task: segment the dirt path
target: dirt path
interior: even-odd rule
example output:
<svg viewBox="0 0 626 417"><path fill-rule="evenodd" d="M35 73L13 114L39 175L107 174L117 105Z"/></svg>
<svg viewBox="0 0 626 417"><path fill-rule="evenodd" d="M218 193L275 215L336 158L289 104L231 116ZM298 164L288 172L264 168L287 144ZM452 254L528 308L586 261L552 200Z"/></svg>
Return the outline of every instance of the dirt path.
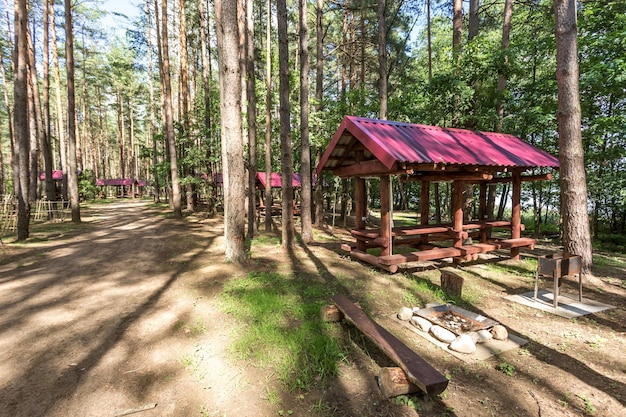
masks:
<svg viewBox="0 0 626 417"><path fill-rule="evenodd" d="M338 256L341 234L320 236L319 242L286 254L278 244L259 244L252 247L252 261L243 269L223 263L222 220L192 216L177 222L145 203L127 200L107 205L91 205L82 210L83 223L39 227L26 244L0 245L0 417L118 416L132 410L137 417L170 416L329 416L458 417L492 415L528 417L626 416L626 364L624 354L626 327L626 269L609 255L596 268L597 280L586 283L585 297L610 304L616 308L570 320L506 301L503 296L526 292L533 284L523 263L505 261L489 267L477 263L461 268L467 278L463 292L475 310L502 323L512 332L530 341L526 346L477 363L465 363L392 322L391 317L402 305L421 306L433 299L422 299L421 285L437 289L439 277L437 269L390 275ZM382 397L375 380L379 367L391 365L348 326L337 324L337 331L350 354L339 366L337 377L306 392L287 392L270 369L256 368L243 360L237 361L228 351L242 325L219 307L224 282L256 270L320 280L368 307L369 313L415 349L417 353L452 380L441 398L411 397L412 408ZM497 368L504 364L515 370L510 376Z"/></svg>
<svg viewBox="0 0 626 417"><path fill-rule="evenodd" d="M194 283L203 282L202 294L219 293L222 278L234 273L221 264L223 254L220 248L221 226L216 220L212 225L176 222L150 212L145 203L127 202L118 204L99 205L83 211L83 230L38 243L36 234L26 246L13 245L0 249L0 407L1 416L113 416L141 407L151 408L136 415L159 416L263 415L265 406L245 370L229 362L226 351L229 327L214 300L199 296ZM244 388L248 401L231 401L237 392Z"/></svg>

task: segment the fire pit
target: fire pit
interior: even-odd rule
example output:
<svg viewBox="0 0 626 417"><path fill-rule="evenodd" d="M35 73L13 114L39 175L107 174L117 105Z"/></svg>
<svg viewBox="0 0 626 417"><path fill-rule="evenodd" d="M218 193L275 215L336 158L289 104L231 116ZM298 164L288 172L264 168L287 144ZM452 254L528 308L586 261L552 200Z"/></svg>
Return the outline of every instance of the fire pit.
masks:
<svg viewBox="0 0 626 417"><path fill-rule="evenodd" d="M449 304L444 304L428 308L417 310L417 315L426 319L433 323L445 328L458 335L490 328L499 323L483 316Z"/></svg>

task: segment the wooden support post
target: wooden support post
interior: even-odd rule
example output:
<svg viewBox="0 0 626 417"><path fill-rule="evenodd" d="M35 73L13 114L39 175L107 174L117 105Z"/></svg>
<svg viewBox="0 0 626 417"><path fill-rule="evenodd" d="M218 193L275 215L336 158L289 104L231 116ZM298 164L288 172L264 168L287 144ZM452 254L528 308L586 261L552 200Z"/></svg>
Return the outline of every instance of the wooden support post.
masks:
<svg viewBox="0 0 626 417"><path fill-rule="evenodd" d="M356 229L364 229L365 227L366 206L365 183L365 178L355 177L355 191L356 207L355 214L356 218L355 223ZM362 251L366 251L365 241L357 240L357 249Z"/></svg>
<svg viewBox="0 0 626 417"><path fill-rule="evenodd" d="M429 193L430 189L430 181L421 181L420 204L420 224L423 226L428 225L429 221L430 209ZM428 235L422 235L421 238L421 243L424 244L428 243Z"/></svg>
<svg viewBox="0 0 626 417"><path fill-rule="evenodd" d="M391 254L392 247L390 204L390 176L386 175L380 177L380 193L381 199L380 222L381 238L388 244L381 250L381 256L387 256Z"/></svg>
<svg viewBox="0 0 626 417"><path fill-rule="evenodd" d="M512 205L511 228L511 238L516 239L521 237L521 173L518 169L513 172L512 191ZM510 254L512 259L519 260L519 247L511 248Z"/></svg>
<svg viewBox="0 0 626 417"><path fill-rule="evenodd" d="M390 398L413 393L419 392L420 388L408 380L404 371L398 367L382 367L379 372L379 385L382 392L385 397Z"/></svg>
<svg viewBox="0 0 626 417"><path fill-rule="evenodd" d="M487 207L487 183L483 181L480 183L479 204L479 221L483 221L487 220L486 205ZM480 230L480 243L486 243L489 235L487 226Z"/></svg>
<svg viewBox="0 0 626 417"><path fill-rule="evenodd" d="M452 206L453 222L453 230L458 231L462 230L463 222L463 181L453 181L453 202ZM460 236L456 238L455 237L453 245L455 247L459 247L463 245L463 240Z"/></svg>

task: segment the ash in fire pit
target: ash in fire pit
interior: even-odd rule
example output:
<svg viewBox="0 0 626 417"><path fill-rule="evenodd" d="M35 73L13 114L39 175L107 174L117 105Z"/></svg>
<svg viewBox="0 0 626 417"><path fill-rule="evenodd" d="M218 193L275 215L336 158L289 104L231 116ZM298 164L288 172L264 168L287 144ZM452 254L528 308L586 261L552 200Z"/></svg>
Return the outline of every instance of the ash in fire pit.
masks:
<svg viewBox="0 0 626 417"><path fill-rule="evenodd" d="M445 304L429 308L421 309L417 310L417 315L422 317L436 324L449 330L458 335L465 333L487 329L499 323L486 317L471 312L449 304Z"/></svg>
<svg viewBox="0 0 626 417"><path fill-rule="evenodd" d="M480 330L485 327L470 320L462 317L453 313L447 312L439 314L433 315L428 318L430 321L452 331L457 334Z"/></svg>

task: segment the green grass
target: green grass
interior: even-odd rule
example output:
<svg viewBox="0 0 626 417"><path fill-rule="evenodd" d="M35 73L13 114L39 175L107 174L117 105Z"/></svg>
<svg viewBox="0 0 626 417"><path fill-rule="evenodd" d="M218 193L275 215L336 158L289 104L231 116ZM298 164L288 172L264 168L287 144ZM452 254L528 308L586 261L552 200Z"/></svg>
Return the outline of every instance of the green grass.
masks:
<svg viewBox="0 0 626 417"><path fill-rule="evenodd" d="M242 278L233 278L225 286L221 297L223 308L226 312L235 316L242 324L242 329L232 347L232 353L240 358L249 360L260 366L273 368L281 381L288 389L309 389L317 382L321 382L336 374L338 363L346 359L346 352L336 338L331 336L332 326L321 321L320 309L332 293L332 288L324 283L311 282L305 278L287 276L276 273L253 272Z"/></svg>
<svg viewBox="0 0 626 417"><path fill-rule="evenodd" d="M615 256L608 256L604 255L594 254L593 259L594 266L603 267L609 267L626 268L626 258Z"/></svg>

